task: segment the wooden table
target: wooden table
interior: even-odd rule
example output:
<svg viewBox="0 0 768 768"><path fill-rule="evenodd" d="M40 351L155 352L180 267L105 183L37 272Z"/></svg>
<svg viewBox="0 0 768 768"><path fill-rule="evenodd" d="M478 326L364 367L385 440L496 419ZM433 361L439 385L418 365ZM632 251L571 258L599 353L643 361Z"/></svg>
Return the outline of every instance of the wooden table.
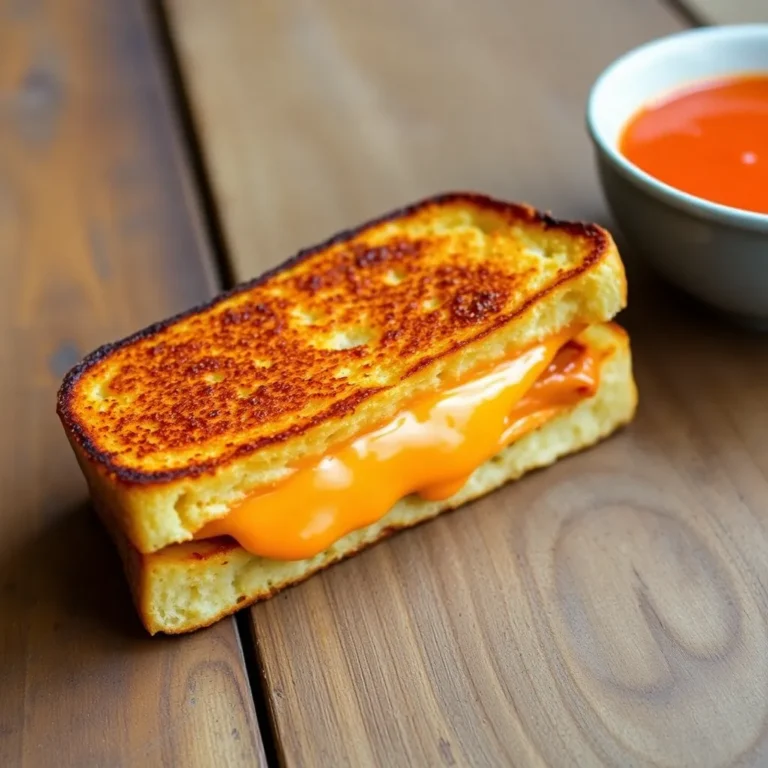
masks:
<svg viewBox="0 0 768 768"><path fill-rule="evenodd" d="M768 765L768 340L728 328L647 275L623 248L630 268L630 309L623 318L632 335L642 405L634 426L597 448L372 549L239 616L187 637L149 639L137 625L112 547L90 513L82 481L54 414L54 394L63 372L91 348L200 300L235 279L248 277L342 227L417 197L449 188L473 188L611 225L597 187L582 117L588 85L607 63L633 45L706 19L716 3L666 4L660 0L392 0L353 3L349 0L169 0L165 6L133 0L6 0L0 7L0 405L2 432L0 535L0 766L424 765L701 766Z"/></svg>

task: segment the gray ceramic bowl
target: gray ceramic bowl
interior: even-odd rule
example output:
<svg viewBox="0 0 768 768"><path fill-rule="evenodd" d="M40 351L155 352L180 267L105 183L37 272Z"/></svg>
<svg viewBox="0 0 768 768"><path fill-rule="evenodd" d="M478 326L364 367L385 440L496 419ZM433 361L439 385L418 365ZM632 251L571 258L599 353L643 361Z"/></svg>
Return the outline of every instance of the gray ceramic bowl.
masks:
<svg viewBox="0 0 768 768"><path fill-rule="evenodd" d="M587 110L587 126L595 146L599 176L609 205L632 250L652 264L661 275L696 297L748 325L768 329L768 216L713 203L680 191L646 174L619 153L618 144L623 127L636 111L659 96L699 80L744 73L768 72L768 25L747 25L697 29L662 38L627 53L608 67L596 81L590 93Z"/></svg>

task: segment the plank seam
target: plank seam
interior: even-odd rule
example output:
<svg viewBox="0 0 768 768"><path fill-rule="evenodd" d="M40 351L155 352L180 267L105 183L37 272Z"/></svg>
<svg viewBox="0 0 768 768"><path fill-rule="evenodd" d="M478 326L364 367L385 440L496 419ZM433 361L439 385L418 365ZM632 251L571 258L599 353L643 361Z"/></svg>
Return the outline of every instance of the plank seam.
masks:
<svg viewBox="0 0 768 768"><path fill-rule="evenodd" d="M251 618L251 608L235 614L236 624L240 641L243 646L245 665L259 723L269 725L261 730L262 742L267 762L269 766L285 765L284 755L280 748L280 742L277 735L277 725L271 709L266 679L257 640L255 635Z"/></svg>
<svg viewBox="0 0 768 768"><path fill-rule="evenodd" d="M237 281L228 255L230 251L221 219L219 215L212 184L208 175L203 143L195 121L190 98L185 82L181 64L175 44L168 15L163 0L144 0L148 8L158 39L161 62L169 82L170 99L177 119L180 125L180 131L191 173L193 185L197 193L202 211L204 231L208 238L216 269L219 289L232 287Z"/></svg>
<svg viewBox="0 0 768 768"><path fill-rule="evenodd" d="M665 5L686 24L692 27L697 27L708 26L708 22L687 4L686 0L663 0L663 5Z"/></svg>
<svg viewBox="0 0 768 768"><path fill-rule="evenodd" d="M185 83L181 64L175 44L168 15L162 0L145 0L158 40L161 63L169 85L169 97L179 128L180 138L190 170L192 184L198 196L202 214L204 235L208 238L216 272L217 288L226 289L237 283L229 256L229 249L207 169L202 140L195 122L189 94ZM267 767L282 764L279 759L274 720L269 709L267 692L254 636L251 631L249 612L245 611L235 616L234 620L242 658L246 672Z"/></svg>

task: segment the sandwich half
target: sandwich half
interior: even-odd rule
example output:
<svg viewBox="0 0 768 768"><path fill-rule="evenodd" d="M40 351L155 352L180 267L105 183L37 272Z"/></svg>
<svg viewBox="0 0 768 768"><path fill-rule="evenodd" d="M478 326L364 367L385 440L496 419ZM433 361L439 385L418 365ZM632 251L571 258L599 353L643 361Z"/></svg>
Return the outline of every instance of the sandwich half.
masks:
<svg viewBox="0 0 768 768"><path fill-rule="evenodd" d="M530 208L469 194L450 194L417 203L304 251L280 267L197 308L97 350L67 374L59 392L58 411L99 513L121 553L139 614L149 633L194 631L300 580L399 529L410 527L602 439L632 418L637 402L627 335L610 320L626 303L626 279L611 235L597 225L557 221Z"/></svg>

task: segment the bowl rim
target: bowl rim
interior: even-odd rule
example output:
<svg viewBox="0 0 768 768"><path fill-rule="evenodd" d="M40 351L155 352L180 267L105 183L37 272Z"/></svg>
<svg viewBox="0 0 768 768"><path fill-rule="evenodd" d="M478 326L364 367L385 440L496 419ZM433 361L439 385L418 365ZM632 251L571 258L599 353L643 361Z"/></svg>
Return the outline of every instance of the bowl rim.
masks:
<svg viewBox="0 0 768 768"><path fill-rule="evenodd" d="M630 161L610 142L602 135L595 115L597 99L601 90L627 66L639 59L650 57L666 48L673 48L692 39L730 40L751 37L764 38L768 45L768 23L704 27L684 30L655 39L629 50L616 59L604 69L594 82L589 92L586 109L586 126L591 139L597 148L624 178L635 183L656 198L688 213L731 226L768 232L768 214L750 211L710 201L683 191L657 179Z"/></svg>

